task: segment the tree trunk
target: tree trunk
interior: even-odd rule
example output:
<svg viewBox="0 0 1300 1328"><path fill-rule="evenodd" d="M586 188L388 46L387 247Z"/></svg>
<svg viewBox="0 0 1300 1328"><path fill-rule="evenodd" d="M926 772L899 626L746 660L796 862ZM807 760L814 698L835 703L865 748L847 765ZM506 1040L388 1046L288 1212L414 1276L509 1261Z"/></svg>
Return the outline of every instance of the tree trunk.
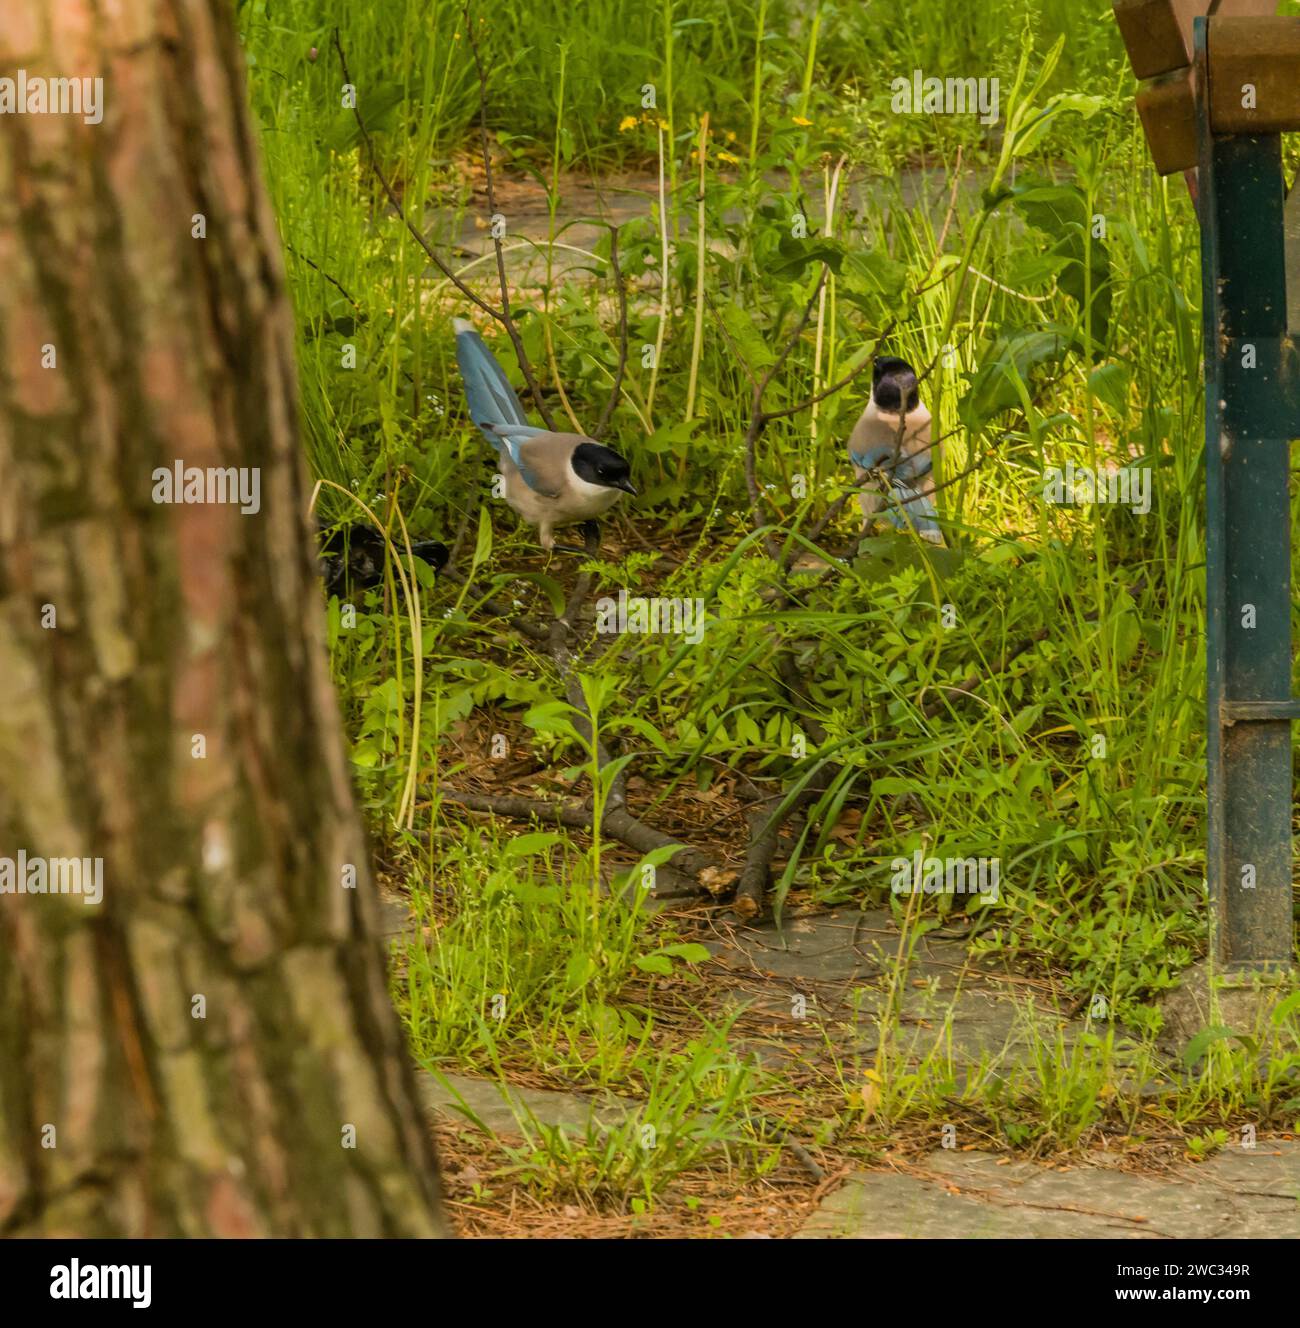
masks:
<svg viewBox="0 0 1300 1328"><path fill-rule="evenodd" d="M75 114L0 114L0 890L0 1030L0 1235L444 1235L433 1152L388 987L369 872L327 666L320 594L306 513L309 489L299 439L291 320L277 233L262 183L230 0L2 0L0 76L103 76L103 123ZM185 467L246 467L260 478L259 504L159 502L156 471ZM34 860L87 859L81 894L16 892L22 854L30 887ZM102 903L92 903L93 860L102 858Z"/></svg>

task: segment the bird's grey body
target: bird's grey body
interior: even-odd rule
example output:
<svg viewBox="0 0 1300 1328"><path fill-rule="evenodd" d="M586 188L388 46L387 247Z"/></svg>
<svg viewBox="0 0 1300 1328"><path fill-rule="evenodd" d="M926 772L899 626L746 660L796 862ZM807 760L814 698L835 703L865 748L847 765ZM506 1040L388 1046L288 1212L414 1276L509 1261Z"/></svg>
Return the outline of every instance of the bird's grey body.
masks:
<svg viewBox="0 0 1300 1328"><path fill-rule="evenodd" d="M627 462L612 450L583 435L546 430L530 425L506 376L471 324L458 318L455 324L457 357L473 422L498 452L504 500L521 518L537 526L540 544L548 551L555 547L554 531L557 526L593 521L607 512L624 492L635 494Z"/></svg>
<svg viewBox="0 0 1300 1328"><path fill-rule="evenodd" d="M919 400L915 373L905 361L881 356L875 367L872 394L852 433L848 448L859 485L876 469L886 477L889 502L880 486L869 483L860 489L859 502L866 524L882 513L898 528L914 530L929 541L944 543L933 501L936 448L932 440L932 420L929 410Z"/></svg>
<svg viewBox="0 0 1300 1328"><path fill-rule="evenodd" d="M927 463L919 482L911 487L928 497L935 490L931 451L931 414L923 404L903 414L881 410L872 398L856 424L850 439L851 456L862 456L882 445L887 446L899 458L912 458L919 463L924 459ZM883 496L877 490L863 489L859 500L864 516L870 518L879 513L884 504ZM868 472L854 462L855 476L860 482Z"/></svg>
<svg viewBox="0 0 1300 1328"><path fill-rule="evenodd" d="M620 497L621 489L589 483L573 470L571 459L577 446L592 441L578 434L543 432L517 446L523 469L514 463L510 449L502 447L499 457L499 468L503 478L503 495L508 505L527 522L537 526L540 545L549 551L554 545L555 527L596 519L605 514ZM531 485L524 477L525 470L534 481Z"/></svg>

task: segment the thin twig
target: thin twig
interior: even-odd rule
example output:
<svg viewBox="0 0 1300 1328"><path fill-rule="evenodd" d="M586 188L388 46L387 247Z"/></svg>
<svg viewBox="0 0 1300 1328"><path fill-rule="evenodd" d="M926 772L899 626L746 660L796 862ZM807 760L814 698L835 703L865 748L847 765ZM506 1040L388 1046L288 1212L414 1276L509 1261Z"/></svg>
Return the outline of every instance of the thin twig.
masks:
<svg viewBox="0 0 1300 1328"><path fill-rule="evenodd" d="M629 345L629 331L627 293L618 258L618 226L609 223L610 237L610 265L619 303L619 357L609 397L589 437L599 441L603 437L619 402L628 359Z"/></svg>
<svg viewBox="0 0 1300 1328"><path fill-rule="evenodd" d="M554 431L555 423L543 398L511 312L509 288L501 239L493 226L491 234L495 249L501 300L501 321L506 330L535 404L548 429ZM467 0L464 10L466 38L473 57L479 83L479 121L483 164L490 219L497 216L494 181L486 117L487 95L487 77L474 31L470 5Z"/></svg>
<svg viewBox="0 0 1300 1328"><path fill-rule="evenodd" d="M540 393L531 367L511 317L488 303L463 281L459 276L440 256L418 228L408 217L403 202L378 161L372 138L358 107L354 105L352 109L368 158L371 169L400 220L434 266L463 296L484 313L505 327L514 347L523 375L548 427L553 427L548 411L541 403ZM334 28L332 40L339 57L345 82L351 84L352 80L338 30Z"/></svg>
<svg viewBox="0 0 1300 1328"><path fill-rule="evenodd" d="M337 289L359 313L363 312L361 306L342 284L332 275L319 266L315 261L300 252L287 242L285 247L288 252L314 270Z"/></svg>

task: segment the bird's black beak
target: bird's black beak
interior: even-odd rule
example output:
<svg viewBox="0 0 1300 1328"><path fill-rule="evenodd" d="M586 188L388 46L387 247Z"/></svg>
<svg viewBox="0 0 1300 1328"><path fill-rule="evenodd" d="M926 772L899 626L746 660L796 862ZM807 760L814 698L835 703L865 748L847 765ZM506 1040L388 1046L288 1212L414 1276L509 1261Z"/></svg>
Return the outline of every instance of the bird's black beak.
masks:
<svg viewBox="0 0 1300 1328"><path fill-rule="evenodd" d="M616 482L614 486L632 496L637 496L637 491L629 479L623 479Z"/></svg>

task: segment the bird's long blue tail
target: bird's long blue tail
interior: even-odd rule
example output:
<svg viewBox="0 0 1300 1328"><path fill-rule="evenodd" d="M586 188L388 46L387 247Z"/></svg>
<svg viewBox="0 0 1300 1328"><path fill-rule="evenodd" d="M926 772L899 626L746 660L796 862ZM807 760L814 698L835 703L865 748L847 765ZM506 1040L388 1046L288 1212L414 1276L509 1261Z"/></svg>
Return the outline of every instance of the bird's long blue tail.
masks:
<svg viewBox="0 0 1300 1328"><path fill-rule="evenodd" d="M503 370L478 333L468 321L457 318L455 322L457 359L471 418L493 447L499 450L502 444L501 438L490 426L530 427L520 403Z"/></svg>
<svg viewBox="0 0 1300 1328"><path fill-rule="evenodd" d="M927 447L920 452L900 458L893 471L891 487L895 498L901 506L889 508L889 518L900 530L913 526L921 537L941 543L942 535L937 519L937 511L932 498L921 491L920 485L932 471L931 449Z"/></svg>
<svg viewBox="0 0 1300 1328"><path fill-rule="evenodd" d="M896 478L891 485L892 493L897 505L891 504L884 515L897 529L904 530L913 527L920 536L932 541L942 541L942 533L937 520L937 510L931 498Z"/></svg>
<svg viewBox="0 0 1300 1328"><path fill-rule="evenodd" d="M937 510L931 497L921 492L918 484L931 469L929 447L916 455L897 457L891 445L879 444L862 453L850 453L852 460L866 470L882 468L888 471L891 497L883 515L895 528L905 531L912 527L922 537L935 542L942 542L942 532L937 519Z"/></svg>

